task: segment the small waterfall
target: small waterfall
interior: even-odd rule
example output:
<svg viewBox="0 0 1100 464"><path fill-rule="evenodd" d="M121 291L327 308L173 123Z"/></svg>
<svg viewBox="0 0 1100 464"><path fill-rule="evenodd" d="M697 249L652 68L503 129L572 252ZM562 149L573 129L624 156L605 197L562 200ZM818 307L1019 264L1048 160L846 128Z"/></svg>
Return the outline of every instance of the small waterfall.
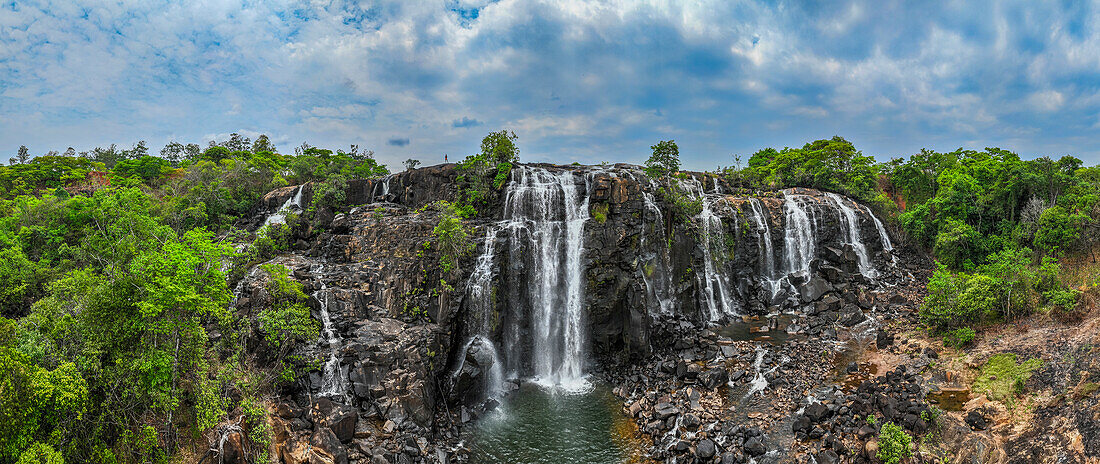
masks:
<svg viewBox="0 0 1100 464"><path fill-rule="evenodd" d="M385 176L376 184L372 188L371 203L375 202L380 199L384 202L387 202L390 191L390 182L395 174L389 174Z"/></svg>
<svg viewBox="0 0 1100 464"><path fill-rule="evenodd" d="M330 351L330 355L324 366L322 379L321 396L343 396L347 390L344 381L338 355L338 351L343 343L336 333L328 310L330 293L322 279L320 289L312 295L320 302L320 317L323 325L321 335L328 344ZM323 268L319 267L312 272L319 275Z"/></svg>
<svg viewBox="0 0 1100 464"><path fill-rule="evenodd" d="M646 286L647 296L652 306L656 306L663 315L671 315L674 311L671 295L673 288L672 276L669 271L670 267L667 239L664 229L664 220L663 215L652 194L648 192L643 192L643 197L646 210L652 213L655 220L649 223L645 222L645 214L643 220L641 236L641 250L646 251L639 263L641 275ZM656 242L652 241L651 235L656 235Z"/></svg>
<svg viewBox="0 0 1100 464"><path fill-rule="evenodd" d="M764 357L767 353L767 349L757 345L756 350L756 357L753 365L755 374L753 378L749 383L749 388L743 398L749 398L754 394L765 390L769 384L766 378L767 372L762 371L762 366Z"/></svg>
<svg viewBox="0 0 1100 464"><path fill-rule="evenodd" d="M847 204L844 199L834 193L826 193L827 197L836 205L841 218L841 222L843 229L847 236L845 243L852 246L858 258L858 267L861 274L866 277L873 278L876 276L876 271L871 264L866 248L860 237L860 229L858 223L858 217L854 209Z"/></svg>
<svg viewBox="0 0 1100 464"><path fill-rule="evenodd" d="M266 226L274 224L285 224L286 216L290 210L300 211L302 210L302 206L301 202L304 184L298 186L295 194L287 199L280 207L280 208L268 216L265 220L263 226Z"/></svg>
<svg viewBox="0 0 1100 464"><path fill-rule="evenodd" d="M805 273L809 271L810 265L815 255L814 224L802 203L802 195L785 194L784 206L786 219L784 252L788 274Z"/></svg>
<svg viewBox="0 0 1100 464"><path fill-rule="evenodd" d="M544 169L522 166L514 171L505 198L504 218L511 230L511 255L528 253L522 267L527 271L527 289L520 303L530 306L530 354L533 359L534 377L537 382L572 389L586 388L583 371L585 341L582 309L584 279L582 262L584 226L589 217L587 180L584 191L578 191L576 176L570 171L553 174ZM523 331L513 326L510 331L511 345L518 356L522 351L518 338Z"/></svg>
<svg viewBox="0 0 1100 464"><path fill-rule="evenodd" d="M469 331L473 334L465 345L460 363L454 372L455 376L461 371L465 363L465 354L475 345L489 354L492 364L486 373L485 384L485 394L490 398L501 396L504 377L502 364L497 350L490 338L493 326L492 307L492 285L497 233L500 229L496 226L490 226L487 231L483 253L478 257L476 265L469 279L467 287L467 296L469 303L469 311L475 316L468 321L472 324Z"/></svg>
<svg viewBox="0 0 1100 464"><path fill-rule="evenodd" d="M893 252L894 248L888 234L885 229L881 221L873 214L869 208L865 207L863 208L871 218L876 227L883 249L889 254L892 265L897 266L897 258Z"/></svg>
<svg viewBox="0 0 1100 464"><path fill-rule="evenodd" d="M771 288L773 297L778 293L781 279L777 278L776 273L773 244L770 228L770 218L766 216L760 200L752 197L749 202L752 213L752 217L760 237L759 244L761 251L760 255L762 268L761 272Z"/></svg>

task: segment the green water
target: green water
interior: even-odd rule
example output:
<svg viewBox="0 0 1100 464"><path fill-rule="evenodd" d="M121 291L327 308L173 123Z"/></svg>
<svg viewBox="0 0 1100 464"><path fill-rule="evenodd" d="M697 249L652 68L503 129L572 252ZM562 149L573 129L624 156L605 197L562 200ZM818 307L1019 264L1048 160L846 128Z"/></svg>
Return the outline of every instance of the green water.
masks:
<svg viewBox="0 0 1100 464"><path fill-rule="evenodd" d="M619 463L628 461L638 454L639 447L633 439L633 424L621 411L621 404L605 385L597 384L590 391L583 393L552 392L533 384L524 384L520 389L507 397L499 409L481 418L468 438L473 463Z"/></svg>

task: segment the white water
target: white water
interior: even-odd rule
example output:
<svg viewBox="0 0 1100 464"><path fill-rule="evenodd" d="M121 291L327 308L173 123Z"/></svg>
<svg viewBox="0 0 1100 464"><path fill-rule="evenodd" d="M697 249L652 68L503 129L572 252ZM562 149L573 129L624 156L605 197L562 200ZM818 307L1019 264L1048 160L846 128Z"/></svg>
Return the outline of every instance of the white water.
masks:
<svg viewBox="0 0 1100 464"><path fill-rule="evenodd" d="M653 252L643 257L643 262L639 263L642 277L647 289L647 294L651 302L655 302L661 314L670 315L674 313L673 300L671 294L673 286L672 277L669 271L670 267L667 240L664 230L664 222L663 215L652 194L648 192L643 192L644 203L647 210L653 213L655 221L646 225L644 214L641 237L641 250L648 252L653 247ZM653 243L650 235L656 235L657 242Z"/></svg>
<svg viewBox="0 0 1100 464"><path fill-rule="evenodd" d="M475 267L469 279L467 290L470 305L469 309L476 316L469 321L478 324L469 332L474 333L467 342L462 352L463 356L455 372L456 376L461 371L465 361L465 355L473 344L477 343L480 349L487 350L493 363L485 374L485 393L488 398L499 398L503 390L503 367L496 347L489 337L492 330L492 318L491 295L497 232L501 229L496 226L490 226L486 234L484 249L483 253L479 256Z"/></svg>
<svg viewBox="0 0 1100 464"><path fill-rule="evenodd" d="M714 198L710 197L704 193L702 187L696 182L685 182L687 188L699 197L702 202L702 209L697 218L702 229L702 249L704 257L704 273L701 277L704 285L704 294L711 321L718 321L724 316L736 316L738 311L729 293L726 273L716 261L714 254L715 248L720 252L726 252L725 233L721 217L716 214L713 208Z"/></svg>
<svg viewBox="0 0 1100 464"><path fill-rule="evenodd" d="M743 398L749 398L754 394L765 390L769 384L766 378L767 373L762 370L763 359L768 350L760 346L756 346L756 357L753 365L755 374L753 378L749 383L749 388Z"/></svg>
<svg viewBox="0 0 1100 464"><path fill-rule="evenodd" d="M285 224L286 216L291 210L300 212L302 209L301 201L304 184L298 186L295 194L287 199L280 207L280 208L266 218L263 226L266 226L274 224Z"/></svg>
<svg viewBox="0 0 1100 464"><path fill-rule="evenodd" d="M530 304L531 336L530 353L533 359L534 381L540 384L572 390L586 390L589 385L584 375L584 329L582 313L584 272L582 262L584 226L589 217L587 189L578 193L576 176L568 170L554 175L545 169L524 167L515 170L506 194L504 217L514 228L525 229L526 235L513 230L511 247L513 254L525 249L535 256L528 261L526 299Z"/></svg>
<svg viewBox="0 0 1100 464"><path fill-rule="evenodd" d="M802 204L802 196L785 193L785 200L784 205L786 222L784 252L786 264L788 274L805 273L809 271L810 264L815 254L815 247L813 222Z"/></svg>
<svg viewBox="0 0 1100 464"><path fill-rule="evenodd" d="M382 178L376 186L372 188L372 197L371 201L374 202L380 199L384 202L389 201L388 197L390 189L390 182L394 175L395 174L389 174ZM382 190L380 194L373 193L379 189Z"/></svg>
<svg viewBox="0 0 1100 464"><path fill-rule="evenodd" d="M321 288L312 295L320 302L320 317L323 325L321 335L330 348L330 355L324 366L322 379L321 396L343 396L347 391L341 370L338 354L342 341L336 333L328 310L330 293L322 280ZM323 268L319 267L311 273L319 275Z"/></svg>
<svg viewBox="0 0 1100 464"><path fill-rule="evenodd" d="M858 223L858 217L854 209L849 206L844 199L834 193L827 193L828 198L833 201L838 208L846 237L845 243L852 246L857 256L859 270L862 275L869 278L875 278L877 273L871 264L866 248L860 237L860 229Z"/></svg>
<svg viewBox="0 0 1100 464"><path fill-rule="evenodd" d="M760 234L760 239L758 244L764 278L769 284L771 288L773 297L778 293L781 279L777 278L776 273L773 246L773 242L770 229L770 217L765 215L759 199L751 198L749 202L752 213L752 217L756 225L758 233Z"/></svg>

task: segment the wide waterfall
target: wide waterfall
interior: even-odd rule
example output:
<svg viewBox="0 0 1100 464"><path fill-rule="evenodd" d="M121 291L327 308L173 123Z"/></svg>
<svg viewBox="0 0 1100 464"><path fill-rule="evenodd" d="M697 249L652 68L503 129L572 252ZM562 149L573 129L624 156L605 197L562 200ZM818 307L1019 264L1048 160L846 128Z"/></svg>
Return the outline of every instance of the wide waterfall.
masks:
<svg viewBox="0 0 1100 464"><path fill-rule="evenodd" d="M582 312L584 279L582 262L584 226L589 217L587 184L570 170L552 174L548 170L523 166L516 169L505 194L504 223L508 223L510 254L513 260L520 260L515 267L526 270L526 288L522 289L520 298L512 304L526 307L509 309L514 312L527 310L529 324L524 330L514 324L505 331L510 366L516 371L525 349L531 357L534 381L566 388L582 388L585 384L583 372L585 338ZM523 340L523 333L529 333L529 339Z"/></svg>
<svg viewBox="0 0 1100 464"><path fill-rule="evenodd" d="M861 274L869 278L875 278L876 272L870 262L866 247L861 238L858 217L854 209L849 206L845 200L835 193L827 193L828 198L834 202L838 209L842 220L841 223L846 236L845 244L852 246L857 256L858 262L858 268Z"/></svg>

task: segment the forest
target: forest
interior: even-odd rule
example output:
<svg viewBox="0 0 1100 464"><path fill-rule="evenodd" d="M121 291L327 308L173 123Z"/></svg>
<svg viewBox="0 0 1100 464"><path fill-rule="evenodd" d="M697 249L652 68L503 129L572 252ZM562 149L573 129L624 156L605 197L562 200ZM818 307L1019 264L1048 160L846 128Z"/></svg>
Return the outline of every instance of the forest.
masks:
<svg viewBox="0 0 1100 464"><path fill-rule="evenodd" d="M349 210L344 189L350 180L383 177L391 171L357 146L337 151L304 145L282 155L265 135L254 141L234 133L229 139L207 145L171 143L153 155L143 141L126 150L113 145L79 153L72 149L32 156L23 147L0 172L0 463L117 462L174 462L206 432L232 415L247 418L252 443L269 442L264 398L317 363L292 357L294 346L315 340L319 334L300 285L275 266L261 266L271 277L270 292L279 297L255 319L235 315L231 310L232 288L246 270L287 248L287 228L321 210ZM1012 321L1039 311L1071 319L1100 282L1096 253L1100 238L1100 169L1073 157L1024 159L998 147L942 153L928 150L880 163L839 136L808 143L799 148L765 149L716 172L740 189L757 192L804 186L849 195L876 211L906 246L932 256L937 263L919 317L927 330L951 345L966 346L988 325ZM446 229L462 228L459 218L475 217L489 190L502 188L519 156L514 132L490 132L477 152L460 163L459 192ZM313 199L300 216L251 234L240 226L264 194L276 188L313 182ZM649 166L670 173L679 169L678 147L670 140L657 143ZM260 332L275 358L257 362L240 341L245 333ZM416 170L419 161L408 160L405 167Z"/></svg>

